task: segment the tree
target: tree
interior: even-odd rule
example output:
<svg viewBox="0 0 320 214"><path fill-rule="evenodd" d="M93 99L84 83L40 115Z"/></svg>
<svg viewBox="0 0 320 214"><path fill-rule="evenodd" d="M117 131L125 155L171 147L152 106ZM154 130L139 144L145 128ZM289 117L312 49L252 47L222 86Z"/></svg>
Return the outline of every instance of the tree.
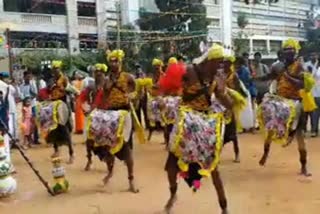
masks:
<svg viewBox="0 0 320 214"><path fill-rule="evenodd" d="M124 69L128 72L130 72L134 71L135 64L138 62L138 57L141 41L140 42L140 37L137 30L133 25L128 24L128 25L121 26L120 37L120 47L125 53ZM117 32L114 31L109 33L108 37L111 42L109 40L109 42L108 46L110 50L113 50L117 48Z"/></svg>
<svg viewBox="0 0 320 214"><path fill-rule="evenodd" d="M207 37L207 31L208 21L206 17L206 8L203 4L203 0L188 0L184 1L178 0L155 0L155 2L160 12L161 13L150 12L143 8L140 9L140 18L137 23L142 31L149 31L148 33L142 34L143 41L150 41L147 43L142 45L140 53L142 57L143 64L150 64L153 57L160 57L166 60L173 55L181 53L187 54L187 57L194 57L200 55L199 45L201 41L205 41Z"/></svg>
<svg viewBox="0 0 320 214"><path fill-rule="evenodd" d="M234 42L235 51L235 55L237 56L241 56L243 53L248 51L248 47L249 45L246 39L247 35L245 34L244 30L248 24L248 20L246 14L244 13L239 13L237 19L237 24L240 29L236 37L233 42Z"/></svg>

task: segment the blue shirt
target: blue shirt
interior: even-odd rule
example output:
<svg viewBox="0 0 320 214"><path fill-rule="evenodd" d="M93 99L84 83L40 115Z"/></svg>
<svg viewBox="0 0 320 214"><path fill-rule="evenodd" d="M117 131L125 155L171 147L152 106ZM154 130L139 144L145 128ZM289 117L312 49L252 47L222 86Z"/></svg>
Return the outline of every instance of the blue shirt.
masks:
<svg viewBox="0 0 320 214"><path fill-rule="evenodd" d="M0 120L1 118L2 122L0 122L0 129L4 128L8 128L8 123L9 117L8 119L9 104L8 99L2 98L0 101ZM7 127L3 127L2 121L6 126Z"/></svg>
<svg viewBox="0 0 320 214"><path fill-rule="evenodd" d="M243 83L249 92L252 97L256 97L257 96L257 92L255 84L254 84L249 70L247 66L242 65L238 71L237 71L239 78Z"/></svg>

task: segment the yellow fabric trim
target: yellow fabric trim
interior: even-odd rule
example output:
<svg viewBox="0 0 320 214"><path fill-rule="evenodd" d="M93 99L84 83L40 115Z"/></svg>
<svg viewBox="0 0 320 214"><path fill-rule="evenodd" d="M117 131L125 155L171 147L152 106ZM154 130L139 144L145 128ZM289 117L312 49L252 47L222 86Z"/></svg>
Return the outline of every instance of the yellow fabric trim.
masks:
<svg viewBox="0 0 320 214"><path fill-rule="evenodd" d="M58 120L58 107L61 105L62 101L60 100L56 101L53 101L53 114L52 119L54 122L53 126L50 127L48 131L46 131L42 129L41 131L41 135L44 139L50 131L55 130L58 126L59 121ZM49 102L45 101L41 103L38 103L36 106L36 122L39 128L40 126L41 128L40 123L40 112L42 105L42 103L45 104Z"/></svg>
<svg viewBox="0 0 320 214"><path fill-rule="evenodd" d="M279 139L276 135L274 131L271 130L266 132L263 119L263 115L261 107L261 104L257 109L257 117L259 125L261 128L261 132L263 133L265 140L267 139L269 135L271 135L270 138L272 141L273 142L278 144L282 144L282 145L287 143L287 141L291 127L292 123L293 123L296 116L297 111L296 113L295 103L291 100L286 99L288 101L289 101L289 105L290 107L291 113L287 122L286 127L287 127L286 130L284 137L283 137ZM283 98L281 99L285 99L286 98Z"/></svg>
<svg viewBox="0 0 320 214"><path fill-rule="evenodd" d="M133 118L134 126L134 128L136 135L137 138L139 143L141 144L145 144L146 143L145 132L144 134L144 129L141 124L136 114L136 112L132 103L130 103L130 106Z"/></svg>
<svg viewBox="0 0 320 214"><path fill-rule="evenodd" d="M205 116L211 119L215 119L217 120L216 131L216 138L217 140L215 144L215 157L211 164L209 169L204 169L204 166L199 161L198 163L201 167L201 169L197 172L201 175L205 177L209 177L211 176L211 172L214 171L220 160L220 155L222 148L223 142L221 134L222 130L223 119L223 114L221 113L210 113ZM176 135L176 136L172 150L177 158L178 158L178 166L180 170L184 172L188 171L189 167L189 164L184 162L182 159L182 154L180 150L178 149L180 144L182 140L183 132L183 128L186 115L189 112L197 112L195 113L204 115L203 113L195 111L190 108L183 106L181 106L179 110L179 116L178 129Z"/></svg>

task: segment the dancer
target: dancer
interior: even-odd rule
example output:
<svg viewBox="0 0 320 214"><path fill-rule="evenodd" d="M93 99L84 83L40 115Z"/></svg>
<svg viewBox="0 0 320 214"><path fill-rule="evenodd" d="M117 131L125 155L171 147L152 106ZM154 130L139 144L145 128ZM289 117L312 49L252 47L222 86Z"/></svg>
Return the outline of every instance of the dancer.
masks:
<svg viewBox="0 0 320 214"><path fill-rule="evenodd" d="M240 152L237 133L237 124L240 125L240 109L236 109L235 108L227 110L226 111L226 116L229 120L226 123L224 137L224 144L226 144L232 141L234 150L235 156L234 162L239 163L240 161ZM231 89L232 89L240 93L245 96L246 96L244 89L241 84L241 82L237 75L235 71L234 65L235 59L233 56L225 56L224 63L224 70L226 77L226 86ZM243 97L239 98L244 100L242 101L245 102Z"/></svg>
<svg viewBox="0 0 320 214"><path fill-rule="evenodd" d="M223 47L215 44L203 56L195 60L193 66L188 66L186 71L182 78L177 78L178 81L184 79L179 83L183 89L182 100L183 100L178 113L178 117L173 128L172 136L169 143L169 153L165 168L167 172L170 188L170 197L165 207L168 214L171 210L176 200L177 187L178 189L177 179L178 173L182 176L190 187L196 191L200 186L200 181L202 177L212 177L212 181L216 189L220 206L223 214L228 213L227 208L227 202L222 181L217 166L223 142L224 116L222 112L216 113L211 113L211 94L214 93L216 99L220 101L226 108L232 108L232 103L230 97L226 89L224 79L217 71L220 64L223 63ZM168 90L169 85L164 90Z"/></svg>
<svg viewBox="0 0 320 214"><path fill-rule="evenodd" d="M132 137L132 119L131 114L132 106L130 101L135 95L135 82L132 76L124 71L122 65L124 54L123 50L115 50L108 54L107 58L110 66L110 70L105 81L104 88L96 96L95 101L93 106L94 110L90 114L88 124L88 139L95 140L94 149L94 153L103 161L107 163L108 171L107 175L103 178L103 182L106 186L113 175L113 170L115 161L115 157L125 162L128 170L129 187L129 191L135 193L139 192L135 185L134 178L134 162L132 148L133 148Z"/></svg>
<svg viewBox="0 0 320 214"><path fill-rule="evenodd" d="M93 109L94 107L94 100L98 93L100 93L103 89L108 68L105 64L97 64L95 65L94 74L94 81L90 81L88 82L88 86L82 91L79 97L79 100L80 98L82 104L83 110L87 116L88 116ZM92 157L94 145L94 140L88 139L87 134L85 135L86 141L87 159L87 163L85 169L87 171L91 170L92 161ZM89 125L91 124L86 124Z"/></svg>
<svg viewBox="0 0 320 214"><path fill-rule="evenodd" d="M286 40L283 45L283 50L284 62L280 62L273 66L273 69L267 78L261 78L260 80L268 79L273 80L277 80L276 87L276 95L269 95L265 96L258 112L258 117L260 122L260 126L264 129L265 134L264 151L263 155L259 163L263 167L267 160L269 154L271 142L279 142L284 144L295 136L298 142L298 147L300 158L301 170L301 174L305 176L311 176L307 169L307 152L303 129L304 122L303 119L302 98L300 92L301 88L307 91L311 91L313 79L303 70L303 65L298 61L296 57L300 49L300 45L299 42L292 39Z"/></svg>
<svg viewBox="0 0 320 214"><path fill-rule="evenodd" d="M54 148L54 153L51 157L55 157L59 156L59 146L66 144L69 149L69 159L68 163L72 164L74 160L74 154L71 137L72 128L71 113L70 109L66 103L67 99L67 92L68 80L61 71L62 65L62 61L52 61L52 68L53 78L51 82L49 82L47 88L42 89L41 93L42 97L38 97L44 101L39 104L39 110L37 113L37 117L39 121L41 132L43 133L46 140L48 144L53 144Z"/></svg>
<svg viewBox="0 0 320 214"><path fill-rule="evenodd" d="M156 130L161 130L164 128L165 124L164 117L163 113L161 109L161 104L163 101L158 86L159 81L164 74L163 69L163 62L159 59L153 59L152 63L154 70L152 76L152 83L151 87L148 87L147 104L147 114L149 122L149 135L148 139L150 142L152 135L152 133Z"/></svg>

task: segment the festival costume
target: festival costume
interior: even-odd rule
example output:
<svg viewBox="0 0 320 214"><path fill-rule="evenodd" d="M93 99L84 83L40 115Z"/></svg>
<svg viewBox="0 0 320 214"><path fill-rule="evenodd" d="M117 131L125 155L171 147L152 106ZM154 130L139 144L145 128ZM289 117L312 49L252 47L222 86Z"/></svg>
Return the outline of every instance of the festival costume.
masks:
<svg viewBox="0 0 320 214"><path fill-rule="evenodd" d="M130 103L129 96L130 92L129 81L132 77L128 73L121 71L116 79L112 83L111 87L107 90L100 90L95 98L94 105L96 107L89 115L87 127L87 136L89 140L95 140L93 151L103 162L107 156L114 155L121 160L125 160L133 146L132 141L133 128L132 130L133 123L131 115L131 111L133 107ZM122 60L121 53L114 53L116 58ZM134 117L135 123L138 120Z"/></svg>
<svg viewBox="0 0 320 214"><path fill-rule="evenodd" d="M314 99L310 96L310 92L315 82L314 81L311 75L306 72L302 73L304 81L304 87L302 88L291 82L286 75L285 72L294 77L298 75L302 71L303 67L300 62L296 60L284 70L278 76L275 83L271 86L277 90L275 90L276 94L266 94L258 110L258 116L259 122L266 136L271 134L271 141L282 144L287 143L288 135L292 136L295 132L294 131L298 129L303 129L304 119L302 113L304 108L302 107L314 109ZM299 50L298 43L293 40L288 40L284 45L284 47L290 47Z"/></svg>
<svg viewBox="0 0 320 214"><path fill-rule="evenodd" d="M42 101L37 104L37 111L36 115L38 126L43 136L47 143L53 144L56 151L60 145L66 145L70 146L71 142L71 138L72 122L71 111L67 103L67 94L66 90L68 86L68 81L64 74L60 71L58 78L54 79L54 83L51 87L49 86L41 91ZM52 61L52 68L62 68L62 62L60 61ZM42 99L47 98L49 99Z"/></svg>

